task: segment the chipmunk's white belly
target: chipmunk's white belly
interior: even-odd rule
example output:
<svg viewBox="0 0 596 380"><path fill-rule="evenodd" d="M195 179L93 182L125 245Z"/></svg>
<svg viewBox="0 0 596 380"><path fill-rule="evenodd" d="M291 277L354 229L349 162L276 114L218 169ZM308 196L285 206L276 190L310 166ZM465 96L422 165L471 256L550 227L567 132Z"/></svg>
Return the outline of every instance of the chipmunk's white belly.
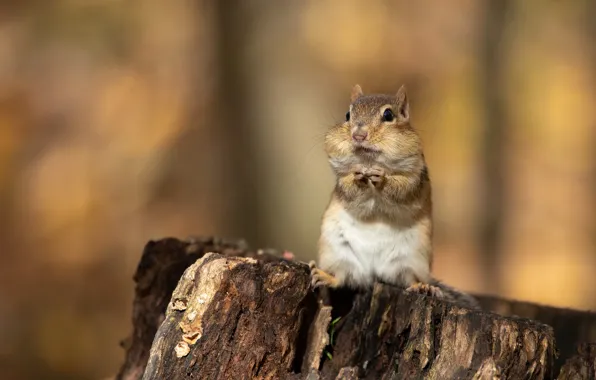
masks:
<svg viewBox="0 0 596 380"><path fill-rule="evenodd" d="M334 274L341 282L346 282L355 285L369 285L378 279L389 283L407 285L402 283L402 275L404 271L410 271L420 278L426 278L430 271L427 256L422 250L426 247L423 241L422 231L414 224L401 226L380 222L363 222L355 218L341 207L339 210L326 217L322 226L322 237L324 241L319 264L323 270L327 270Z"/></svg>

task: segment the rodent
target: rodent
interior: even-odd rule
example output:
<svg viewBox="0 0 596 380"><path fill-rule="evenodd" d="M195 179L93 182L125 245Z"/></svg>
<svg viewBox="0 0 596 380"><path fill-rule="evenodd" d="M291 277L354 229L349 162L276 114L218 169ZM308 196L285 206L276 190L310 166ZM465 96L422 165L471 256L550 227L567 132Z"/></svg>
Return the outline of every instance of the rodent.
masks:
<svg viewBox="0 0 596 380"><path fill-rule="evenodd" d="M431 183L420 136L411 124L409 103L406 88L402 85L395 95L377 94L365 94L357 83L352 89L350 105L345 120L329 129L325 136L325 151L336 180L331 199L323 216L318 247L318 263L310 261L313 287L326 286L331 288L346 287L354 289L370 287L376 281L404 287L409 291L420 292L450 301L469 308L478 309L478 304L474 298L440 282L431 276L433 256L432 241L433 233Z"/></svg>

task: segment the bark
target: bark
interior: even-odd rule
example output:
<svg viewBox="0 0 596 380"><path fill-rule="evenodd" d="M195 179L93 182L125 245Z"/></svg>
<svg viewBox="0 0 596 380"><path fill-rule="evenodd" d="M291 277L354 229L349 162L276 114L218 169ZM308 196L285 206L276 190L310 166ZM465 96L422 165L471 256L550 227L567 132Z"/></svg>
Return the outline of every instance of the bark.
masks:
<svg viewBox="0 0 596 380"><path fill-rule="evenodd" d="M568 360L562 368L558 378L558 380L587 379L596 379L596 344L582 344L578 347L577 354Z"/></svg>
<svg viewBox="0 0 596 380"><path fill-rule="evenodd" d="M417 378L440 379L471 379L479 372L485 372L484 367L493 365L505 378L520 379L543 379L552 377L552 366L555 352L553 330L548 326L532 320L517 318L507 318L488 313L462 309L421 295L408 295L396 288L377 284L371 293L357 294L352 309L338 325L338 338L334 347L333 360L323 362L323 373L331 375L343 367L357 365L362 369L361 376L372 379L412 379Z"/></svg>
<svg viewBox="0 0 596 380"><path fill-rule="evenodd" d="M504 316L520 316L542 322L552 327L554 331L559 355L554 364L557 373L566 360L574 355L578 349L578 345L582 345L587 342L596 342L596 314L589 312L563 308L559 308L519 301L508 300L496 297L486 296L477 297L485 310L490 310Z"/></svg>
<svg viewBox="0 0 596 380"><path fill-rule="evenodd" d="M133 333L127 344L126 360L117 379L227 379L231 378L308 379L554 379L563 365L559 379L588 379L595 374L595 345L586 343L594 340L596 317L591 313L547 307L489 297L477 297L486 309L501 312L472 311L422 295L404 293L402 289L377 283L369 292L334 291L327 294L311 292L309 266L300 262L282 259L276 251L252 251L243 242L225 242L210 238L189 242L167 239L147 245L135 276L137 284L133 316Z"/></svg>
<svg viewBox="0 0 596 380"><path fill-rule="evenodd" d="M157 330L164 318L164 313L174 290L184 271L207 252L216 252L231 256L260 257L264 260L279 260L270 254L259 254L246 250L246 243L242 241L234 242L208 238L193 238L186 241L170 238L161 240L156 242L152 241L146 245L134 277L136 285L133 309L133 333L121 343L126 350L125 362L118 375L117 379L141 379L149 356L150 348Z"/></svg>
<svg viewBox="0 0 596 380"><path fill-rule="evenodd" d="M271 263L263 264L252 258L226 258L211 252L187 269L175 291L166 312L166 318L158 330L151 350L148 364L143 379L184 379L191 373L206 379L253 378L257 377L282 378L296 368L296 360L300 358L298 339L303 320L307 313L310 282L309 267L292 263ZM314 304L314 297L310 297Z"/></svg>

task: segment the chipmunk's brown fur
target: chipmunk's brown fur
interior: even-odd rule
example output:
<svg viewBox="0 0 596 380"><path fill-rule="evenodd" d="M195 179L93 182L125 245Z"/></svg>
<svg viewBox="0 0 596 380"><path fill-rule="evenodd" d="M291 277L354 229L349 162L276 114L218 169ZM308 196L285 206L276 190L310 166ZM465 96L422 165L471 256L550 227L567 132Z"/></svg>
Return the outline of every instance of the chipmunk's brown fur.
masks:
<svg viewBox="0 0 596 380"><path fill-rule="evenodd" d="M337 180L330 203L324 215L319 244L319 268L312 262L314 286L326 285L331 287L346 286L357 288L370 285L377 280L440 296L451 289L442 285L431 277L432 253L432 211L431 184L420 137L410 123L409 103L405 87L401 87L396 95L365 95L357 84L352 91L350 108L345 121L331 128L325 136L325 150Z"/></svg>
<svg viewBox="0 0 596 380"><path fill-rule="evenodd" d="M400 204L400 216L407 213L413 219L431 215L432 210L430 181L420 138L409 122L409 107L405 87L401 88L397 96L383 95L363 95L358 84L353 94L350 109L350 120L335 126L325 135L325 150L338 178L335 194L349 209L363 219L378 217L394 219L396 215L395 205ZM382 121L382 113L390 108L396 116L393 122ZM356 146L352 139L352 133L367 133L367 138ZM374 196L377 201L369 207L362 206ZM366 182L367 177L373 179L372 186Z"/></svg>

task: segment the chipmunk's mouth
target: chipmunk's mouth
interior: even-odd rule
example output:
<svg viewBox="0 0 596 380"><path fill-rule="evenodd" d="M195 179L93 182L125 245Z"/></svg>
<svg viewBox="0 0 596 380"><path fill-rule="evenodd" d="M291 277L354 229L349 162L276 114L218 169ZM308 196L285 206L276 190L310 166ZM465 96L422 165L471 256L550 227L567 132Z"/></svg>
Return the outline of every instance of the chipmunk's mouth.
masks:
<svg viewBox="0 0 596 380"><path fill-rule="evenodd" d="M381 150L375 146L365 141L361 142L354 142L354 152L357 154L363 154L367 155L379 153L381 152Z"/></svg>

